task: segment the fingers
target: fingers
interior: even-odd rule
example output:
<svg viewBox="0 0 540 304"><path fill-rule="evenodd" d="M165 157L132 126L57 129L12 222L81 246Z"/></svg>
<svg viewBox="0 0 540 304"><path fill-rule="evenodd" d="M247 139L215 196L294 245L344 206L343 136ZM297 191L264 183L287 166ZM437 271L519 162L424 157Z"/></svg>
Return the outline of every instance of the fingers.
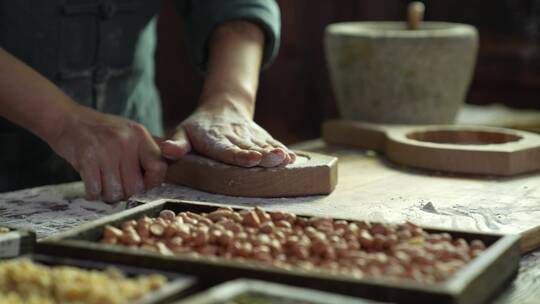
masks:
<svg viewBox="0 0 540 304"><path fill-rule="evenodd" d="M255 151L261 153L262 156L258 165L265 167L274 167L280 165L284 160L286 156L285 152L278 149L273 149L268 146L262 146L252 141L250 141L234 136L227 136L227 139L233 144L242 149L250 151Z"/></svg>
<svg viewBox="0 0 540 304"><path fill-rule="evenodd" d="M130 151L120 163L120 171L122 179L122 183L124 191L126 198L130 197L130 196L144 192L145 186L141 170L136 151Z"/></svg>
<svg viewBox="0 0 540 304"><path fill-rule="evenodd" d="M278 166L282 164L288 160L287 158L288 156L286 152L279 148L273 150L271 150L263 155L263 157L259 165L263 167L274 167Z"/></svg>
<svg viewBox="0 0 540 304"><path fill-rule="evenodd" d="M253 167L259 165L262 159L262 154L257 151L240 148L225 137L213 137L212 141L200 147L202 148L200 152L211 158L230 164L245 167Z"/></svg>
<svg viewBox="0 0 540 304"><path fill-rule="evenodd" d="M164 141L159 144L161 151L162 156L167 159L172 160L176 160L178 159L191 150L191 145L183 128L179 128L171 139Z"/></svg>
<svg viewBox="0 0 540 304"><path fill-rule="evenodd" d="M106 202L110 203L119 201L124 198L124 192L123 188L121 175L120 170L120 163L116 160L109 160L102 163L101 168L102 199Z"/></svg>
<svg viewBox="0 0 540 304"><path fill-rule="evenodd" d="M139 160L144 172L143 178L145 187L148 190L162 184L165 178L167 167L165 160L161 156L161 150L146 130L141 126L137 126L137 131L140 137L140 141L138 151Z"/></svg>
<svg viewBox="0 0 540 304"><path fill-rule="evenodd" d="M285 165L294 163L294 162L296 159L296 154L292 151L290 150L284 145L280 142L272 138L269 139L265 141L272 146L276 148L280 148L284 150L287 155L287 159L283 164Z"/></svg>
<svg viewBox="0 0 540 304"><path fill-rule="evenodd" d="M284 162L287 158L287 153L280 148L275 148L254 139L250 141L240 138L236 136L227 136L230 142L235 145L242 149L256 151L262 154L262 157L258 165L264 167L273 167L278 166Z"/></svg>
<svg viewBox="0 0 540 304"><path fill-rule="evenodd" d="M101 197L102 189L100 169L96 161L88 160L81 163L79 172L82 180L83 180L85 187L88 199L92 200L96 200Z"/></svg>

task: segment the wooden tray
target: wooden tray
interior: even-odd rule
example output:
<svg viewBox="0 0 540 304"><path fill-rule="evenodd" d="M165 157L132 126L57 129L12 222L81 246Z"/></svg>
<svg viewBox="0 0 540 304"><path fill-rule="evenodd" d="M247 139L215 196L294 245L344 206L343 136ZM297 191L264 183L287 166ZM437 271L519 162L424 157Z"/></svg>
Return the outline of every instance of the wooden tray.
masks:
<svg viewBox="0 0 540 304"><path fill-rule="evenodd" d="M205 291L175 303L176 304L208 304L237 303L232 301L236 297L247 294L268 297L273 300L270 301L252 302L257 303L283 303L281 301L291 304L327 304L331 303L348 304L364 304L377 303L373 301L345 296L308 289L249 279L238 279L215 286Z"/></svg>
<svg viewBox="0 0 540 304"><path fill-rule="evenodd" d="M115 263L127 263L138 266L147 266L195 275L206 284L212 284L238 278L253 278L384 301L405 303L482 303L489 299L516 275L520 258L519 251L518 236L511 235L505 236L455 231L425 229L429 232L448 232L454 237L460 237L467 240L480 239L488 246L487 250L448 280L444 282L431 284L422 284L417 282L370 278L355 279L349 276L315 273L297 269L285 270L254 262L240 263L222 258L194 257L185 255L165 256L142 250L116 246L108 246L98 243L105 225L117 225L129 219L137 219L145 215L156 217L162 209L169 209L176 212L189 211L200 213L214 211L220 205L195 202L169 201L164 200L150 203L87 223L71 231L46 239L38 244L38 251L44 254L75 257L87 259L95 259Z"/></svg>
<svg viewBox="0 0 540 304"><path fill-rule="evenodd" d="M103 270L107 268L112 267L120 271L127 276L132 276L158 274L165 276L169 281L166 285L133 304L158 304L171 303L187 295L193 294L196 290L197 286L195 278L190 276L180 274L173 272L123 265L100 262L55 256L51 256L36 254L29 254L18 258L28 258L35 262L49 266L72 266L84 269Z"/></svg>
<svg viewBox="0 0 540 304"><path fill-rule="evenodd" d="M36 241L36 236L34 232L29 230L25 230L12 228L8 226L1 226L10 229L10 231L5 233L0 233L0 259L5 258L10 258L32 252L34 248Z"/></svg>

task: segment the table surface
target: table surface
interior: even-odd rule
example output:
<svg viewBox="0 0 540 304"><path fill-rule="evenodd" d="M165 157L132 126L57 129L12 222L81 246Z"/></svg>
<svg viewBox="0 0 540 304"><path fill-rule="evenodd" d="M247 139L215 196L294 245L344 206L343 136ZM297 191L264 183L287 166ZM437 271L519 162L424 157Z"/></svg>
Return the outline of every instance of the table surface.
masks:
<svg viewBox="0 0 540 304"><path fill-rule="evenodd" d="M479 231L492 231L508 233L517 233L540 223L540 175L530 175L511 178L487 178L447 175L399 167L370 152L325 145L320 141L302 143L297 148L339 156L339 183L334 192L327 196L264 199L231 197L207 193L180 186L166 185L134 198L130 201L109 205L85 200L82 182L36 188L0 194L0 222L9 225L34 229L40 238L77 226L86 221L123 210L139 202L148 202L164 198L211 202L235 205L262 206L270 210L278 210L344 218L399 222L407 220L423 225ZM537 303L540 296L540 249L525 255L522 259L518 278L496 299L495 303Z"/></svg>

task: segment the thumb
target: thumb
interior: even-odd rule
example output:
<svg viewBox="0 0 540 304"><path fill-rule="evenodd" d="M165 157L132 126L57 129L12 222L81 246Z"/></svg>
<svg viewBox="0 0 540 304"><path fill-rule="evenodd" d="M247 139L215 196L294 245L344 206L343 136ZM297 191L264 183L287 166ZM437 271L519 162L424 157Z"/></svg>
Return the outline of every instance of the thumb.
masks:
<svg viewBox="0 0 540 304"><path fill-rule="evenodd" d="M191 150L191 145L185 132L184 128L178 128L172 138L159 143L161 151L163 157L170 160L176 160L178 159Z"/></svg>

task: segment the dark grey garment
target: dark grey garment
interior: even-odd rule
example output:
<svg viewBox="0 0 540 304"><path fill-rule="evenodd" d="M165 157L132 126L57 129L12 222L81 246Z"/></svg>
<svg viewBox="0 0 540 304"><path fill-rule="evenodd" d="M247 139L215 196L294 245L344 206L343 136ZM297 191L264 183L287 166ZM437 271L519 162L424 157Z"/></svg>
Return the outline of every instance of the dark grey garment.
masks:
<svg viewBox="0 0 540 304"><path fill-rule="evenodd" d="M119 115L144 124L152 134L159 136L163 134L159 94L154 83L154 53L156 41L156 15L160 9L158 0L0 0L0 46L39 72L57 85L77 102L103 112ZM185 23L187 46L190 57L196 66L204 71L207 60L207 41L214 28L220 23L230 20L243 19L254 21L265 30L266 38L264 65L268 64L277 54L280 27L279 10L274 0L176 0L175 3ZM24 187L61 182L78 179L78 175L42 142L27 132L0 118L0 192Z"/></svg>

